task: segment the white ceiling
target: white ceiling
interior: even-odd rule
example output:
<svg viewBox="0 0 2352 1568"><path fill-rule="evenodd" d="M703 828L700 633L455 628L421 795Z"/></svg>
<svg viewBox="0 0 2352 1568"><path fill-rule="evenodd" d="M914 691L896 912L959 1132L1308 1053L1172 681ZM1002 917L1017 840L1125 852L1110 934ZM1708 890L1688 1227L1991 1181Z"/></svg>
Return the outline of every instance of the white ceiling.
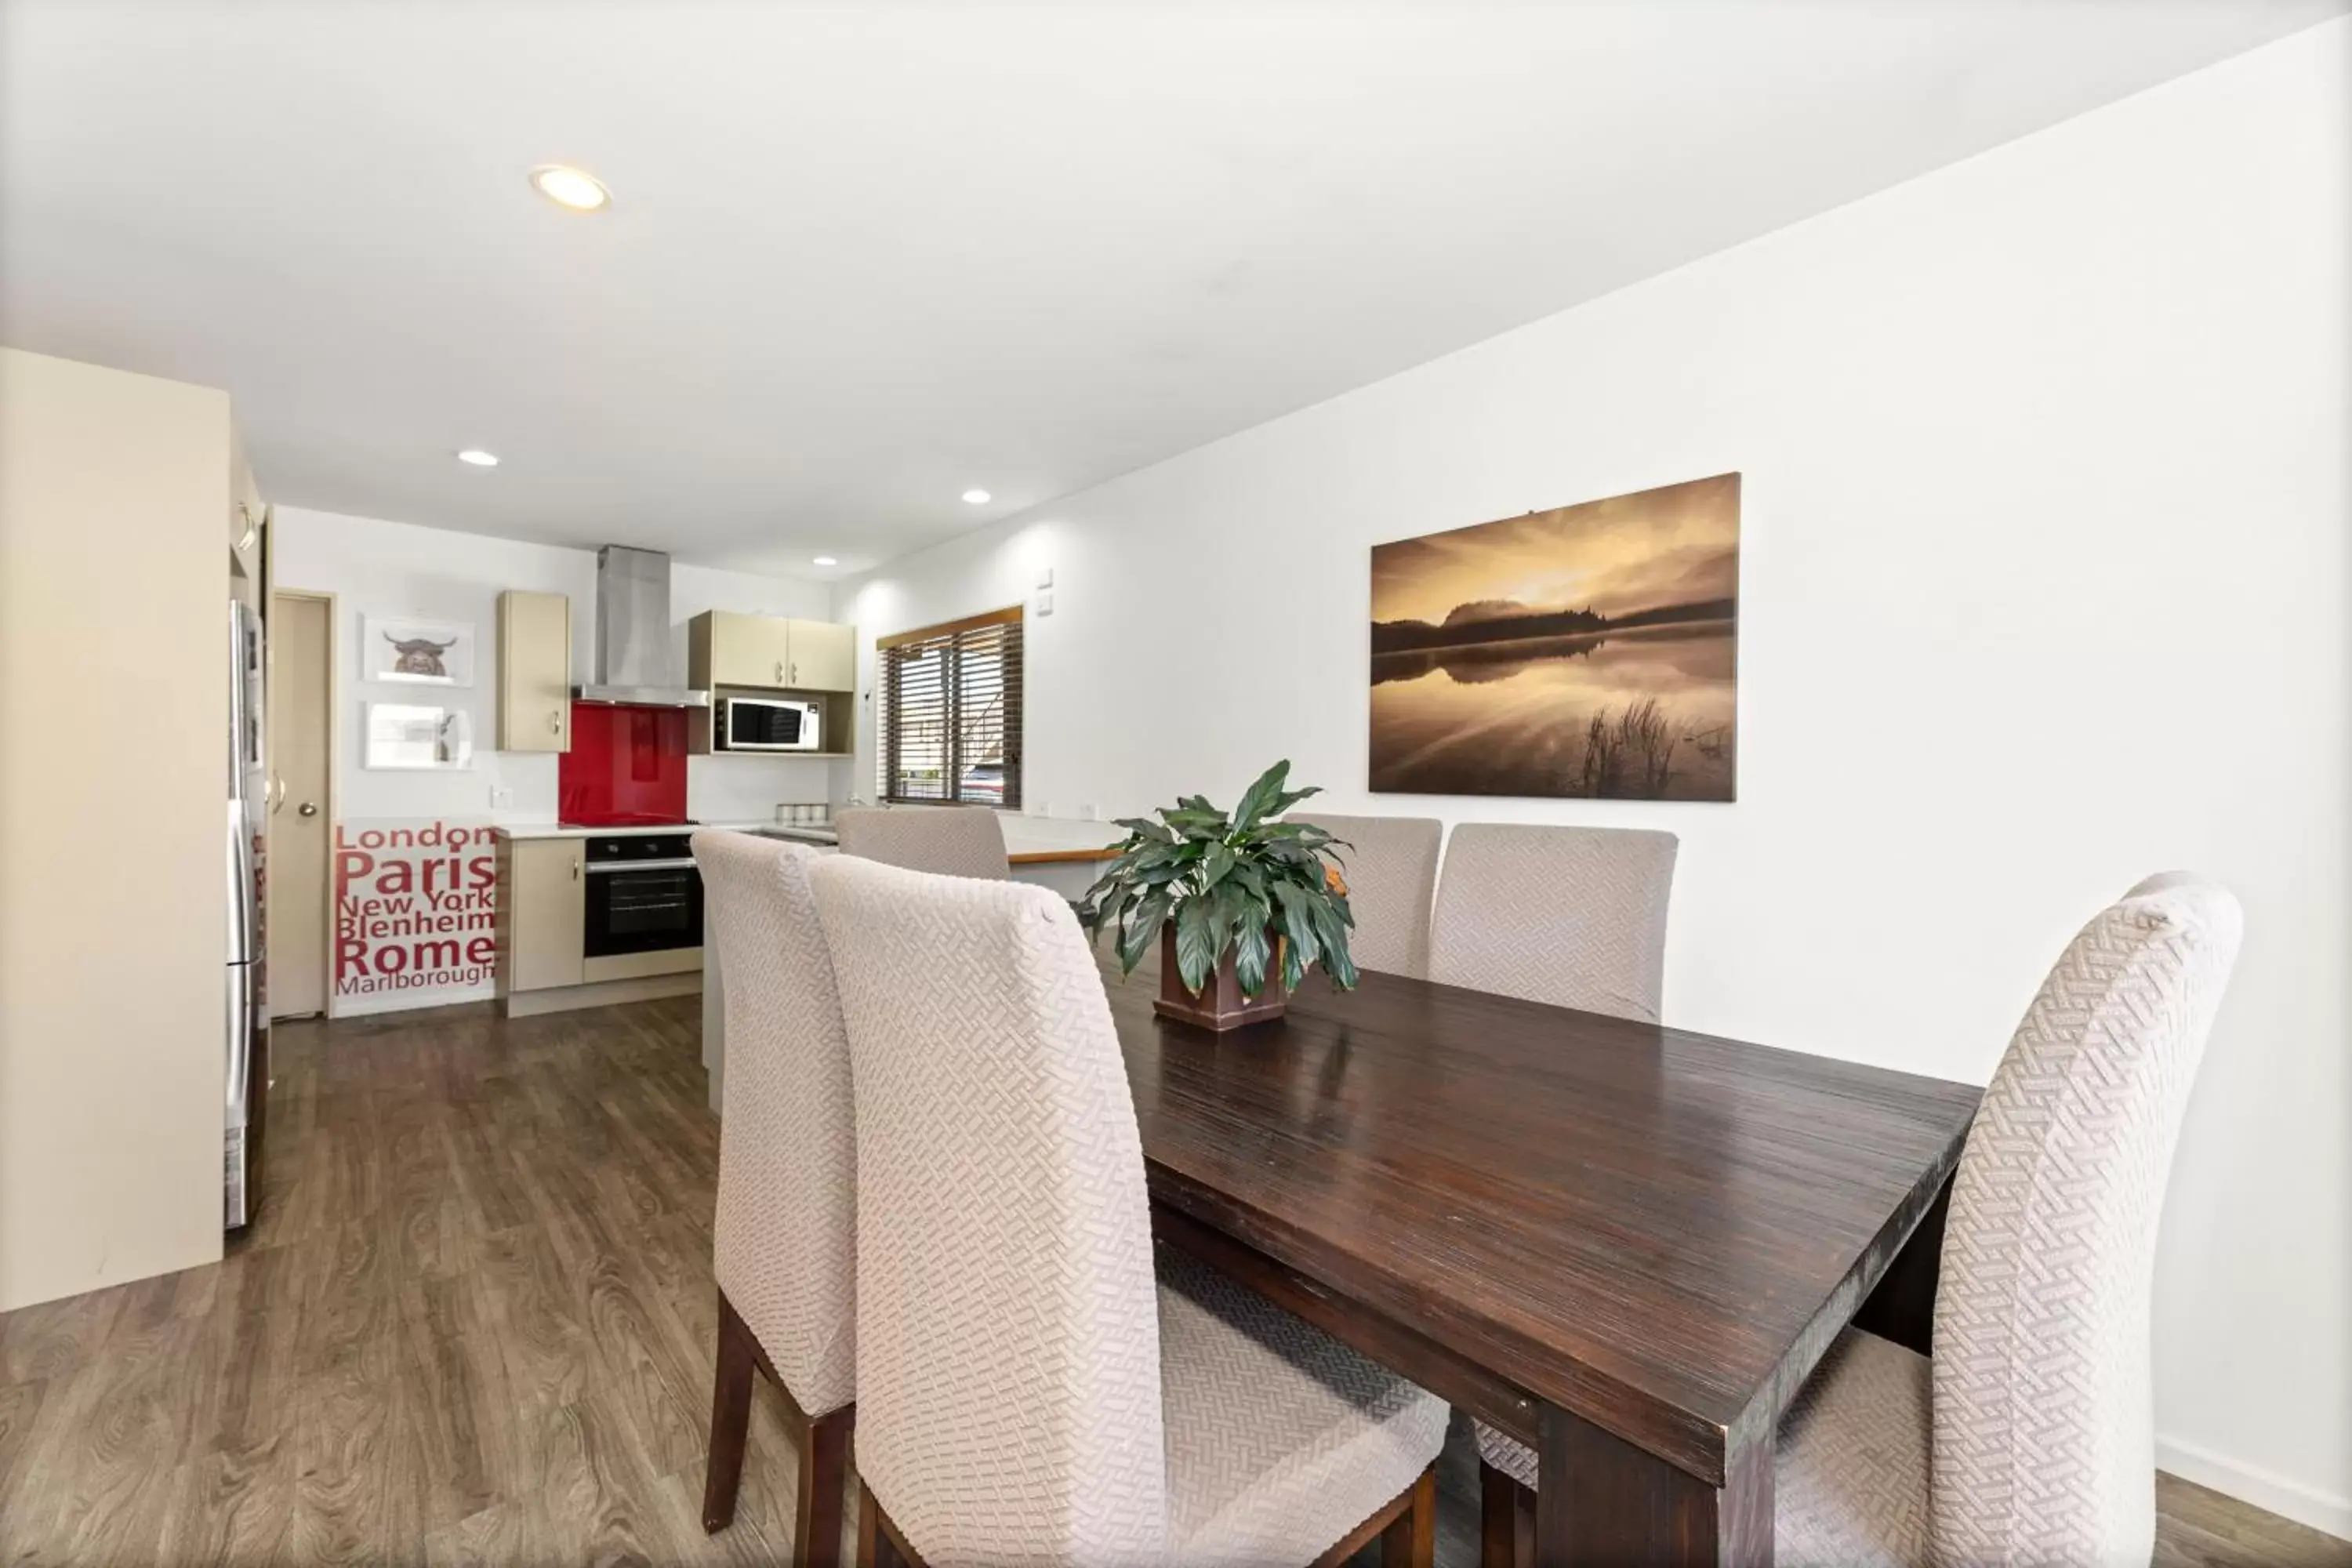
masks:
<svg viewBox="0 0 2352 1568"><path fill-rule="evenodd" d="M0 22L0 340L230 389L267 493L277 501L550 542L640 543L704 563L808 575L820 552L851 571L1318 401L2338 14L2345 0L1695 0L1568 5L785 6L475 0L470 4L9 1ZM528 189L530 165L578 163L616 194L604 215L565 214ZM505 459L481 471L451 459L476 444Z"/></svg>

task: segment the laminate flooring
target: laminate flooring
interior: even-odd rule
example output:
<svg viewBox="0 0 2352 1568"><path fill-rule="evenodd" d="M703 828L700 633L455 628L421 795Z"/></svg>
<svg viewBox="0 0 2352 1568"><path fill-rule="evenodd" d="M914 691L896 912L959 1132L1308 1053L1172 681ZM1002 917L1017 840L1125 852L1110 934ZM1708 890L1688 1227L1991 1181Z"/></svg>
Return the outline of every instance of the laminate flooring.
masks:
<svg viewBox="0 0 2352 1568"><path fill-rule="evenodd" d="M26 1564L572 1564L774 1563L789 1558L795 1456L773 1390L760 1387L736 1524L711 1537L698 1524L716 1308L709 1258L719 1129L705 1106L697 999L688 997L509 1021L482 1005L277 1026L268 1164L260 1215L223 1263L0 1315L0 1561ZM2352 1568L2352 1547L2168 1477L2159 1479L2159 1568L2296 1563ZM1438 1552L1446 1568L1472 1568L1476 1557L1475 1470L1457 1444L1448 1457Z"/></svg>

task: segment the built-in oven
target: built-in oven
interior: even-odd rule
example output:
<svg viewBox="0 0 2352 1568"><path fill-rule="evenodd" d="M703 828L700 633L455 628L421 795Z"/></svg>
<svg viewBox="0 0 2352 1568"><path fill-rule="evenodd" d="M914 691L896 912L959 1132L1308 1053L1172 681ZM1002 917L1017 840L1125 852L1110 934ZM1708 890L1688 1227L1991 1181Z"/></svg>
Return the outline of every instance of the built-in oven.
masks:
<svg viewBox="0 0 2352 1568"><path fill-rule="evenodd" d="M730 751L815 751L822 750L822 721L820 705L808 701L766 699L728 698L722 700L720 748Z"/></svg>
<svg viewBox="0 0 2352 1568"><path fill-rule="evenodd" d="M591 959L699 948L703 942L703 893L688 833L590 836L585 846L584 956Z"/></svg>

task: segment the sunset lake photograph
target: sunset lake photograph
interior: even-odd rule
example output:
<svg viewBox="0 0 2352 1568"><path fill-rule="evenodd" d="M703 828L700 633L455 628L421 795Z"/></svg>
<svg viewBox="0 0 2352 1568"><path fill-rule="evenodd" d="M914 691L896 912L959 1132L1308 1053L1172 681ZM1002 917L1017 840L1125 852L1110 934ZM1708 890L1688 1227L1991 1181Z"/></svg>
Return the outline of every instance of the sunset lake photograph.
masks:
<svg viewBox="0 0 2352 1568"><path fill-rule="evenodd" d="M1735 798L1737 626L1740 475L1730 473L1373 546L1371 570L1370 788L1376 792L1727 802Z"/></svg>

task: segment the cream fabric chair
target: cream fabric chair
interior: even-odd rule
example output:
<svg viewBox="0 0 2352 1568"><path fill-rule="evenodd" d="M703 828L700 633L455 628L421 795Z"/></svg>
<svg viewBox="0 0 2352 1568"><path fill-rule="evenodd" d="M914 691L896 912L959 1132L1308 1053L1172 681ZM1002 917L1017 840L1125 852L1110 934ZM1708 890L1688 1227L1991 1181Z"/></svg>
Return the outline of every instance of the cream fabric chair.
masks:
<svg viewBox="0 0 2352 1568"><path fill-rule="evenodd" d="M1424 979L1429 975L1432 908L1444 828L1439 819L1292 814L1287 820L1313 823L1349 846L1339 852L1355 925L1349 946L1357 967Z"/></svg>
<svg viewBox="0 0 2352 1568"><path fill-rule="evenodd" d="M1430 976L1441 983L1653 1023L1659 1018L1668 903L1678 844L1673 834L1646 830L1463 823L1452 830L1437 894Z"/></svg>
<svg viewBox="0 0 2352 1568"><path fill-rule="evenodd" d="M1454 827L1448 843L1436 902L1431 977L1438 982L1653 1023L1660 1018L1667 915L1678 840L1663 831L1464 823ZM1533 1450L1480 1421L1474 1430L1482 1465L1530 1487L1537 1466ZM1488 1474L1483 1483L1491 1494L1500 1479Z"/></svg>
<svg viewBox="0 0 2352 1568"><path fill-rule="evenodd" d="M1833 1345L1780 1424L1776 1475L1776 1561L1782 1564L2120 1564L2149 1562L2155 1529L2149 1318L2155 1245L2167 1181L2190 1088L2241 942L2242 910L2230 892L2192 877L2172 872L2146 880L2088 922L2058 960L2007 1048L1975 1120L1954 1181L1935 1308L1932 1360L1852 1328Z"/></svg>
<svg viewBox="0 0 2352 1568"><path fill-rule="evenodd" d="M1011 875L1002 828L993 811L984 806L845 807L834 816L839 849L844 853L890 865L942 875L1003 879Z"/></svg>
<svg viewBox="0 0 2352 1568"><path fill-rule="evenodd" d="M936 1564L1305 1564L1373 1521L1419 1552L1448 1407L1208 1269L1172 1256L1158 1286L1139 1136L1120 1049L1094 958L1067 903L1042 887L916 874L842 855L811 872L841 992L855 1071L858 1184L858 1468L867 1492L864 1536L886 1560L898 1541Z"/></svg>
<svg viewBox="0 0 2352 1568"><path fill-rule="evenodd" d="M705 888L707 917L719 949L728 1045L728 1099L721 1132L713 1263L719 1291L718 1359L703 1523L713 1532L731 1522L740 1479L755 1367L769 1372L799 1415L801 1458L794 1563L837 1562L855 1373L854 1144L849 1054L830 961L808 879L814 851L736 832L702 831L691 841Z"/></svg>

